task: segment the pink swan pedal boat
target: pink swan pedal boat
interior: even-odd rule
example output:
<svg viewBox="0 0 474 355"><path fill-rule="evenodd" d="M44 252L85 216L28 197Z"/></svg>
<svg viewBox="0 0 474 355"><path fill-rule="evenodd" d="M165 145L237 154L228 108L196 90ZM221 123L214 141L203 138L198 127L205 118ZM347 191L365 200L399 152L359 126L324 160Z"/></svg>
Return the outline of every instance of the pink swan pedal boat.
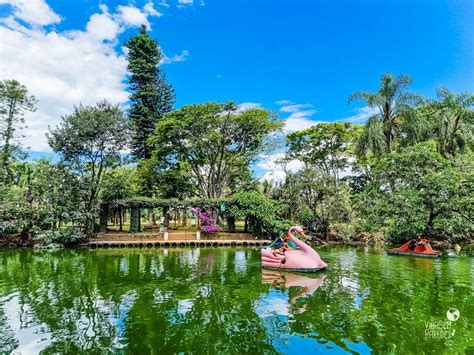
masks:
<svg viewBox="0 0 474 355"><path fill-rule="evenodd" d="M290 249L286 251L284 256L277 253L272 250L273 243L268 246L261 249L261 253L262 267L270 269L279 269L288 271L303 272L315 272L326 269L329 266L322 260L317 252L307 244L295 237L293 233L296 232L303 237L306 238L306 237L302 228L298 226L293 226L288 230L289 243Z"/></svg>

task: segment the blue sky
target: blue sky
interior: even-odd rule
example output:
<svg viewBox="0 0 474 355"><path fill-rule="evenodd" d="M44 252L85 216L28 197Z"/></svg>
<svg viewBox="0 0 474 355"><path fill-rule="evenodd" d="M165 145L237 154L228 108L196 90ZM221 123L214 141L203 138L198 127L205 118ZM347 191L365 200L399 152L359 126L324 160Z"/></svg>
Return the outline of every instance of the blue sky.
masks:
<svg viewBox="0 0 474 355"><path fill-rule="evenodd" d="M352 0L336 1L322 0L264 1L170 0L166 2L143 0L130 1L124 0L0 0L2 46L0 78L16 77L26 83L42 103L32 120L29 143L32 150L48 150L43 136L47 125L54 125L76 102L91 103L104 97L115 102L126 103L125 71L122 44L143 20L150 24L152 36L158 40L167 58L167 63L162 65L176 91L177 107L196 102L233 100L239 103L255 104L278 111L290 130L307 127L314 121L350 120L363 122L371 112L360 103L348 105L347 97L356 90L376 90L380 75L386 71L411 75L414 79L413 90L434 98L436 87L443 85L454 91L474 91L474 0Z"/></svg>
<svg viewBox="0 0 474 355"><path fill-rule="evenodd" d="M184 49L190 52L186 60L178 65L165 66L170 81L176 89L178 106L190 103L214 100L234 100L238 102L258 102L269 108L276 108L275 101L287 99L299 103L312 103L318 111L317 119L332 120L344 118L351 114L351 107L347 105L347 97L355 90L376 88L380 75L385 71L410 74L414 79L413 89L432 97L437 86L444 85L456 91L473 90L474 68L474 1L427 0L419 1L402 0L398 1L361 0L339 1L296 0L280 1L209 1L203 6L196 5L178 9L173 6L162 9L164 16L152 20L152 36L158 40L166 53L178 53ZM49 0L50 7L66 18L57 29L83 28L91 14L98 11L98 1L67 1ZM126 5L128 1L102 1L112 9L119 5ZM121 43L135 31L131 29L119 36ZM146 1L134 1L135 6L145 5Z"/></svg>

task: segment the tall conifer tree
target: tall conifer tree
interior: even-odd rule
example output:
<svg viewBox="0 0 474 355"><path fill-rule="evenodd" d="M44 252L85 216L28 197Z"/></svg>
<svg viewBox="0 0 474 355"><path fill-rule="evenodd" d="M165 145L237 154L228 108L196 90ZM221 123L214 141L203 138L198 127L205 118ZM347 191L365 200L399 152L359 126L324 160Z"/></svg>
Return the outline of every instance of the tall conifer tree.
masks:
<svg viewBox="0 0 474 355"><path fill-rule="evenodd" d="M129 51L127 55L128 65L128 69L130 73L129 81L132 92L130 99L132 102L129 114L132 126L132 135L131 143L132 153L136 160L147 160L151 158L151 149L148 139L154 132L156 123L167 113L171 111L175 100L175 96L173 88L166 80L164 73L160 70L159 65L162 59L162 53L157 41L153 39L149 36L145 25L142 25L139 33L129 39L125 45Z"/></svg>
<svg viewBox="0 0 474 355"><path fill-rule="evenodd" d="M15 80L2 80L0 83L0 183L5 184L11 183L13 179L12 165L15 159L21 154L22 150L21 144L18 139L24 137L18 134L18 130L21 129L24 122L24 113L28 111L32 112L36 110L36 98L28 93L27 88Z"/></svg>

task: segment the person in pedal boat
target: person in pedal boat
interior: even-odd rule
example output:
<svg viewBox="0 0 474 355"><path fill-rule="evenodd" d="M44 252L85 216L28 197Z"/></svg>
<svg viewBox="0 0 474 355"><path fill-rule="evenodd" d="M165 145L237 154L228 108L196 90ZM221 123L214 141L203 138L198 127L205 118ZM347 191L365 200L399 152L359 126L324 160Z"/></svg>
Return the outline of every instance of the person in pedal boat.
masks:
<svg viewBox="0 0 474 355"><path fill-rule="evenodd" d="M285 259L285 255L286 251L291 249L291 248L287 242L291 240L289 236L284 236L286 237L279 237L275 242L272 248L272 251L273 255L280 257L281 260L282 258L282 263Z"/></svg>
<svg viewBox="0 0 474 355"><path fill-rule="evenodd" d="M425 244L429 243L430 240L425 236L421 236L417 239L414 239L410 241L409 248L409 250L413 251L416 247L417 246L425 245Z"/></svg>

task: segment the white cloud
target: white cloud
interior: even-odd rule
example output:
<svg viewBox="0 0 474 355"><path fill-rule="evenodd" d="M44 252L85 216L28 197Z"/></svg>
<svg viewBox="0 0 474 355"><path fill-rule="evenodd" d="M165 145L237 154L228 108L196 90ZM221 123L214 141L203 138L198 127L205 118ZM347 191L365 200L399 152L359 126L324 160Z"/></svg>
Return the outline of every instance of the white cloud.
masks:
<svg viewBox="0 0 474 355"><path fill-rule="evenodd" d="M46 29L40 25L52 24L60 19L43 1L25 1L15 0L7 3L15 3L11 16L0 20L0 34L2 50L1 54L0 79L16 79L26 86L31 94L38 98L38 111L24 115L27 127L23 133L27 136L24 142L25 146L37 151L50 151L45 136L49 126L54 127L59 123L62 116L72 112L73 106L80 103L86 105L93 104L100 100L105 99L113 103L124 104L128 99L125 80L127 63L123 54L116 51L118 36L133 22L137 24L152 15L151 7L129 11L134 6L128 6L115 13L110 13L108 7L102 4L100 8L101 12L92 14L85 28L58 32L53 29ZM38 12L34 19L30 19L31 14ZM186 56L190 53L183 51L182 55ZM25 25L18 23L19 18Z"/></svg>
<svg viewBox="0 0 474 355"><path fill-rule="evenodd" d="M301 117L295 116L297 115L292 115L285 121L284 130L286 132L293 132L306 129L311 127L319 123L321 123L324 121L316 121L310 120L305 116Z"/></svg>
<svg viewBox="0 0 474 355"><path fill-rule="evenodd" d="M288 105L294 103L290 100L281 100L274 102L278 105Z"/></svg>
<svg viewBox="0 0 474 355"><path fill-rule="evenodd" d="M108 6L102 3L103 4L100 4L98 5L100 10L105 13L106 12L110 11L109 10Z"/></svg>
<svg viewBox="0 0 474 355"><path fill-rule="evenodd" d="M257 167L261 168L265 172L263 176L260 180L262 181L264 180L276 182L279 182L285 179L286 175L285 170L292 172L296 172L300 170L303 166L303 162L295 159L285 162L285 169L280 161L285 157L285 152L273 153L275 154L263 155L261 156L261 160L257 163Z"/></svg>
<svg viewBox="0 0 474 355"><path fill-rule="evenodd" d="M86 30L88 34L95 37L98 41L105 40L114 40L121 30L119 25L111 16L106 10L104 13L100 14L96 13L91 16L86 26Z"/></svg>
<svg viewBox="0 0 474 355"><path fill-rule="evenodd" d="M16 79L28 87L29 92L38 98L38 110L25 116L28 128L26 132L27 138L25 143L33 150L49 151L45 137L48 125L55 127L62 115L71 112L73 105L78 103L92 104L101 99L106 99L115 103L124 103L127 99L127 95L123 81L126 73L126 62L123 56L117 55L110 44L105 44L97 38L96 34L85 31L76 31L67 33L45 32L36 29L30 33L23 33L0 25L0 34L3 50L1 61L9 65L3 65L0 74L1 79Z"/></svg>
<svg viewBox="0 0 474 355"><path fill-rule="evenodd" d="M311 119L312 117L317 111L311 104L296 104L289 100L282 100L275 102L280 106L279 111L286 114L290 113L288 117L284 118L284 131L287 133L302 130L313 126L322 121L316 121Z"/></svg>
<svg viewBox="0 0 474 355"><path fill-rule="evenodd" d="M153 2L149 1L144 5L143 10L148 14L152 16L159 17L161 17L163 14L158 11L154 8Z"/></svg>
<svg viewBox="0 0 474 355"><path fill-rule="evenodd" d="M44 0L0 0L0 4L7 4L13 6L13 14L16 18L21 20L34 26L43 26L52 24L59 23L61 20L60 16L54 12Z"/></svg>
<svg viewBox="0 0 474 355"><path fill-rule="evenodd" d="M117 8L119 12L119 15L121 19L126 25L131 26L137 27L145 24L147 28L150 28L150 24L148 20L148 13L137 8L133 6L125 6L119 5Z"/></svg>
<svg viewBox="0 0 474 355"><path fill-rule="evenodd" d="M289 104L291 105L286 105L281 107L280 110L281 112L290 113L294 113L307 112L309 116L317 112L315 111L317 110L312 110L313 105L309 104Z"/></svg>
<svg viewBox="0 0 474 355"><path fill-rule="evenodd" d="M327 121L313 120L312 117L317 111L312 104L297 104L290 100L281 100L276 102L280 107L278 111L289 116L283 118L284 122L284 133L287 134L291 132L302 130L313 126L319 123L327 123ZM303 162L295 159L285 162L285 168L280 161L285 157L285 152L281 151L274 154L262 155L259 162L257 163L257 167L263 170L263 176L260 178L261 182L265 180L275 182L282 182L286 177L285 171L297 172L304 166ZM354 123L364 123L370 117L378 113L378 110L366 106L361 108L356 109L355 114L339 121ZM342 177L355 174L350 167L340 172L340 177Z"/></svg>
<svg viewBox="0 0 474 355"><path fill-rule="evenodd" d="M190 53L189 50L182 50L182 51L179 55L177 54L172 57L167 57L165 54L161 62L161 64L169 64L175 62L185 62Z"/></svg>
<svg viewBox="0 0 474 355"><path fill-rule="evenodd" d="M178 0L178 3L176 7L182 9L180 8L193 7L194 5L194 0ZM200 0L199 3L200 6L205 6L205 2L204 0Z"/></svg>
<svg viewBox="0 0 474 355"><path fill-rule="evenodd" d="M258 316L263 319L270 317L274 317L277 315L287 317L290 313L290 305L287 299L279 294L277 297L268 298L261 298L257 300L255 310Z"/></svg>
<svg viewBox="0 0 474 355"><path fill-rule="evenodd" d="M365 107L359 108L357 109L356 114L343 119L343 121L353 123L364 123L368 120L367 119L374 115L379 113L379 111L377 108L373 108L366 106Z"/></svg>

